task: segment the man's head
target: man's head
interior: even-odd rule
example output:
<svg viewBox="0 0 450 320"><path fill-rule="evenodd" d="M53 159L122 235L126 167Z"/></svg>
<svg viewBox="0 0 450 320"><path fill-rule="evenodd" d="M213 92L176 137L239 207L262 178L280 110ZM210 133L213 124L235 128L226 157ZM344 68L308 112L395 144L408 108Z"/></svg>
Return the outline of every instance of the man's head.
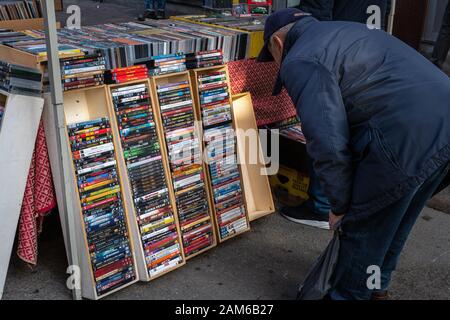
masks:
<svg viewBox="0 0 450 320"><path fill-rule="evenodd" d="M264 34L264 46L259 55L258 60L260 62L275 61L280 65L282 59L284 47L284 42L288 33L296 21L305 16L309 16L309 14L297 9L291 8L280 10L270 15L266 20Z"/></svg>

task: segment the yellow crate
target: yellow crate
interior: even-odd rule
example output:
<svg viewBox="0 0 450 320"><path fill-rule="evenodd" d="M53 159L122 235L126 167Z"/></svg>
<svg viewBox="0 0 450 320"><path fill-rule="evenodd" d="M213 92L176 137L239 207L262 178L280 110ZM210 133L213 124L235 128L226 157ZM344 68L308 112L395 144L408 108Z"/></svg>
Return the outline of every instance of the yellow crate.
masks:
<svg viewBox="0 0 450 320"><path fill-rule="evenodd" d="M295 170L284 166L280 166L278 174L270 176L270 183L275 192L278 190L282 190L287 191L288 195L293 197L300 198L304 200L308 199L308 194L309 180L310 180L308 176Z"/></svg>

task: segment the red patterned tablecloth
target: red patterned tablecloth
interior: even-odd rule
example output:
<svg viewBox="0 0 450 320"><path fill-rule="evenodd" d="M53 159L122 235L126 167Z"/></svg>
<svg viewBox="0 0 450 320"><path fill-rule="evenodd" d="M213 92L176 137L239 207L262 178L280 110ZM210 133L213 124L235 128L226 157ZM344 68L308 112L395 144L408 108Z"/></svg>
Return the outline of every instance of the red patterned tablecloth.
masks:
<svg viewBox="0 0 450 320"><path fill-rule="evenodd" d="M277 97L272 96L272 91L278 72L278 66L274 63L258 63L252 58L247 60L241 60L228 63L231 85L233 94L245 92L250 92L251 94L256 117L258 126L261 126L283 120L296 115L296 111L291 99L285 90Z"/></svg>
<svg viewBox="0 0 450 320"><path fill-rule="evenodd" d="M42 224L44 216L52 210L56 205L56 198L52 178L43 123L41 122L39 127L32 159L28 176L18 227L18 242L17 255L24 261L34 265L37 263L38 249L38 243L37 238L42 229Z"/></svg>

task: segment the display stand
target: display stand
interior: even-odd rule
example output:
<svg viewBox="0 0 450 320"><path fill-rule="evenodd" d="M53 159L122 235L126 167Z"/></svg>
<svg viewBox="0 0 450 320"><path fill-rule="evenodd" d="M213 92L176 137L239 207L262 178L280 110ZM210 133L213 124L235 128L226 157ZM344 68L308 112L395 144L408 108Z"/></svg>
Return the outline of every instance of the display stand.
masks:
<svg viewBox="0 0 450 320"><path fill-rule="evenodd" d="M0 212L1 219L0 228L0 299L1 299L10 259L25 190L28 175L34 149L38 129L44 102L43 98L7 93L0 90L0 100L5 107L5 111L0 130Z"/></svg>
<svg viewBox="0 0 450 320"><path fill-rule="evenodd" d="M118 85L106 85L98 87L68 91L64 92L64 106L65 116L68 123L81 121L107 115L111 122L115 144L115 149L125 204L128 214L128 220L130 233L134 247L134 255L140 280L146 281L154 279L148 277L139 235L132 206L128 179L117 132L111 100L111 89L125 85L131 85L137 83L148 83L151 94L153 110L156 123L161 141L161 145L165 145L164 129L161 118L160 108L156 94L156 85L178 82L182 80L191 80L188 72L177 73L154 77L149 80L136 81ZM248 163L250 148L246 147L246 136L237 135L237 149L238 155L241 159L241 174L249 220L254 220L274 212L274 205L267 175L262 174L266 167L260 160L255 164ZM68 203L74 203L66 214L72 214L76 219L77 244L82 278L82 291L83 297L94 299L103 298L96 295L93 285L92 273L87 254L85 238L80 213L79 200L76 187L72 176L67 179L66 188L70 198ZM257 130L257 127L250 94L233 95L233 124L236 129L249 130ZM46 137L49 142L48 146L59 207L61 207L61 196L58 192L58 171L59 162L55 144L52 137L55 133L52 125L56 118L49 104L44 111L44 123L46 130ZM165 172L170 189L172 203L174 203L172 179L170 173L167 150L162 147L162 155L165 160ZM212 245L190 256L185 258L186 261L216 246L216 239ZM63 159L72 168L72 159ZM70 245L66 236L66 247ZM198 136L201 137L201 128L199 128ZM259 144L258 149L261 155L262 151ZM67 145L67 154L71 154ZM172 207L176 214L176 206ZM217 68L226 68L224 65ZM211 201L210 196L207 203ZM211 212L212 222L214 220ZM243 157L248 161L243 161ZM121 288L107 294L115 292ZM49 103L48 96L46 100Z"/></svg>
<svg viewBox="0 0 450 320"><path fill-rule="evenodd" d="M142 244L140 228L138 224L136 211L131 190L132 190L122 146L118 129L118 125L113 103L112 91L117 88L120 88L137 84L145 84L149 92L151 92L149 80L141 80L137 81L133 81L121 84L110 85L108 91L109 98L108 103L111 122L113 129L113 134L117 148L116 151L119 162L118 166L120 174L124 182L124 187L125 201L129 215L131 233L135 247L135 255L139 276L139 280L144 281L148 281L153 280L161 276L182 266L186 263L184 253L182 246L181 232L179 226L177 211L172 182L168 164L167 153L166 148L161 148L161 154L164 167L164 174L167 186L169 190L169 197L177 228L178 238L181 250L182 262L171 268L151 277L148 272L147 263L145 259L144 249ZM157 123L157 130L159 145L164 147L164 141L162 129ZM156 113L154 97L151 95L151 106L154 116Z"/></svg>
<svg viewBox="0 0 450 320"><path fill-rule="evenodd" d="M210 67L190 70L191 80L193 85L197 120L201 123L203 119L202 115L198 83L198 78L199 76L211 74L217 72L223 72L226 74L226 78L228 95L228 100L230 108L232 104L230 80L228 72L228 69L226 65L221 65ZM213 209L215 221L216 231L219 242L223 242L250 230L248 212L245 204L246 200L245 192L242 192L244 203L245 216L247 223L247 227L229 236L225 237L220 237L220 230L218 218L218 213L214 204L213 187L212 188L211 174L208 165L205 166L206 172L206 177L210 201L213 205ZM239 176L240 178L240 185L243 186L241 165L238 162L238 168L240 172ZM235 131L236 129L234 119L232 119L232 126ZM206 149L205 141L203 141L203 147ZM239 159L239 153L236 158ZM236 148L238 154L239 152Z"/></svg>
<svg viewBox="0 0 450 320"><path fill-rule="evenodd" d="M250 93L245 93L232 96L233 106L234 127L242 134L237 134L238 154L241 163L246 164L241 166L241 170L248 213L250 222L275 212L275 207L272 195L268 177L264 172L266 171L265 165L261 161L263 154L261 145L258 138L258 159L257 163L250 163L250 158L248 142L244 133L249 130L257 131L257 125Z"/></svg>
<svg viewBox="0 0 450 320"><path fill-rule="evenodd" d="M98 295L95 286L95 282L89 254L87 238L80 202L80 198L76 181L75 169L71 158L73 177L73 183L66 186L67 195L71 198L72 208L68 208L68 213L73 215L77 232L77 236L79 263L81 274L82 296L86 298L96 300L102 298L115 292L138 281L135 267L136 279L125 284L102 295ZM64 111L66 124L71 124L96 119L102 117L109 117L108 102L109 97L106 86L102 86L70 91L64 93ZM133 254L133 265L136 266L134 245L132 237L128 236ZM126 205L124 206L125 216L125 221L127 225L128 235L130 235L129 222ZM119 171L119 178L122 196L123 200L123 192L125 183L122 176ZM116 161L119 162L117 157L118 151L117 143L114 143ZM73 155L69 145L67 146L69 155ZM63 159L64 162L70 159Z"/></svg>

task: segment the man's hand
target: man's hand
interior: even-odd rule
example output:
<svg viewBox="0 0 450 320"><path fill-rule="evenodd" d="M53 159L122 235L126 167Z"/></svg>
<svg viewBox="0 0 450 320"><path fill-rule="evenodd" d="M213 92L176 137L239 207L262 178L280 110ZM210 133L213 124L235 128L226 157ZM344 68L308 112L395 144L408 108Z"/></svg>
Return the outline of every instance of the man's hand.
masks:
<svg viewBox="0 0 450 320"><path fill-rule="evenodd" d="M334 230L335 225L344 217L344 215L340 215L340 216L335 215L331 210L329 213L329 221L330 229L333 230Z"/></svg>

